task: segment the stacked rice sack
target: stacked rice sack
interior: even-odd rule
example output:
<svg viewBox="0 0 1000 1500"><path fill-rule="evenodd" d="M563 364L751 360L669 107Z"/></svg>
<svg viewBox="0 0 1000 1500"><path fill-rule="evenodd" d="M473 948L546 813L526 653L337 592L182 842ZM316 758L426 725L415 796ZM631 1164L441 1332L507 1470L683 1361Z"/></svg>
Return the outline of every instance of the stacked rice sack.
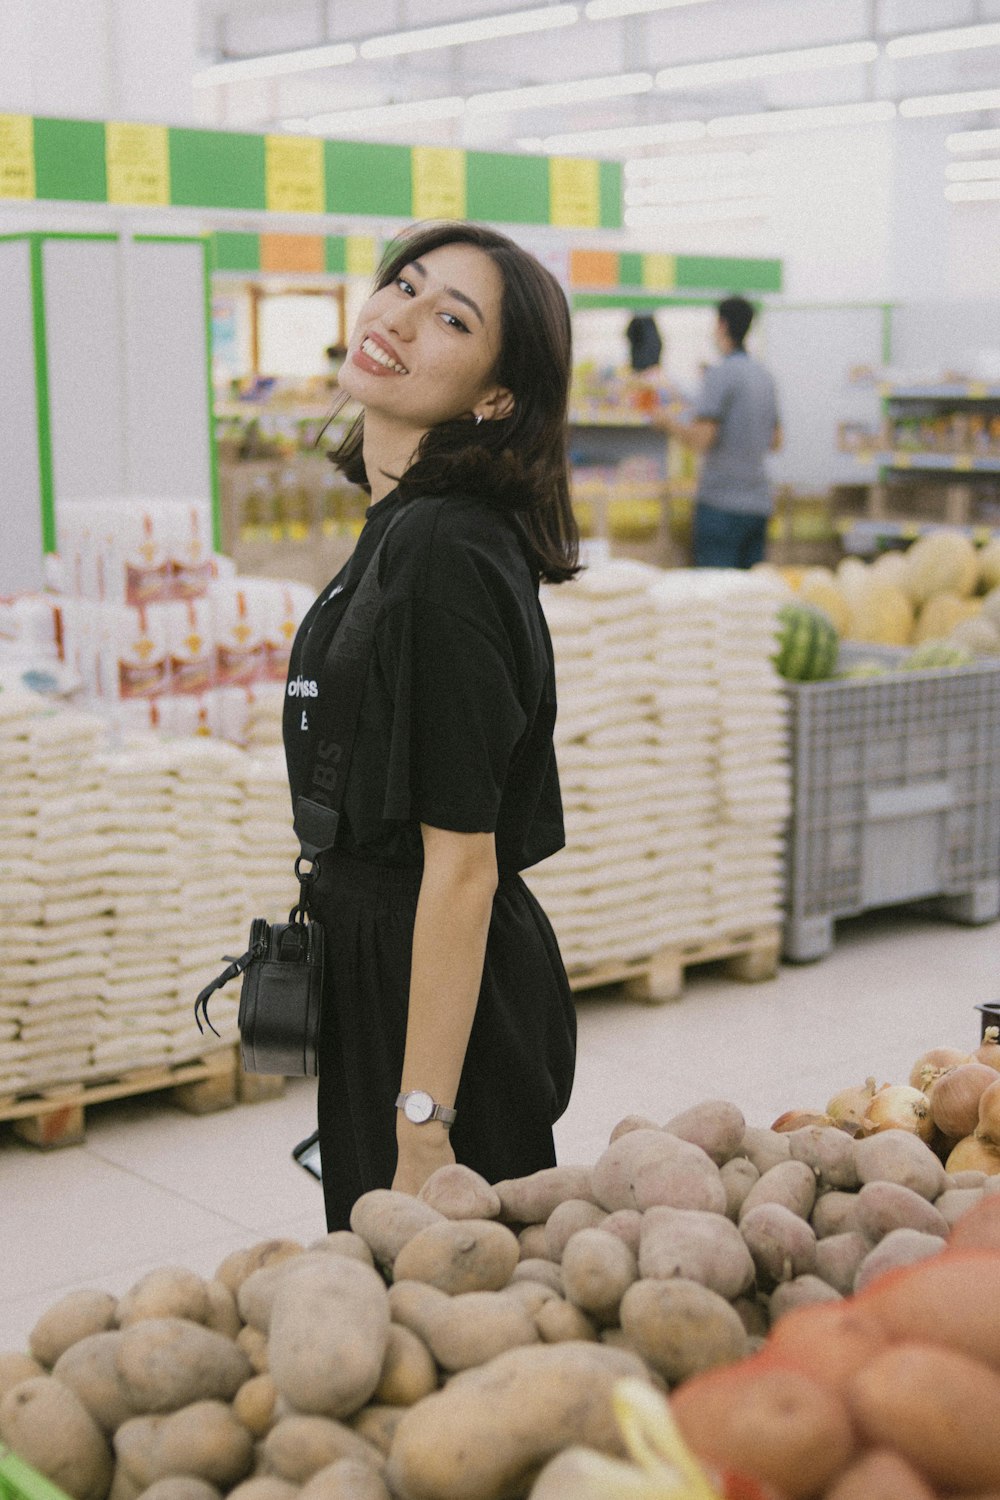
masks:
<svg viewBox="0 0 1000 1500"><path fill-rule="evenodd" d="M283 920L298 897L299 888L294 875L294 863L300 849L292 828L292 814L284 752L279 749L243 756L243 793L241 830L244 866L247 884L248 918L265 915L270 920Z"/></svg>

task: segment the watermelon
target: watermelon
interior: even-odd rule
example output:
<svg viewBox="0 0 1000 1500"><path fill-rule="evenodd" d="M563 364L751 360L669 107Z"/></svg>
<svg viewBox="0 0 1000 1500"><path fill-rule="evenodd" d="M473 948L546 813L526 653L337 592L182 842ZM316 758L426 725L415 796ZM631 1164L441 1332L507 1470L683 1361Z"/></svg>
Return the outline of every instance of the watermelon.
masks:
<svg viewBox="0 0 1000 1500"><path fill-rule="evenodd" d="M831 677L835 671L839 645L837 632L829 616L820 608L800 601L784 604L779 611L780 632L778 650L773 660L780 675L792 681L813 681Z"/></svg>

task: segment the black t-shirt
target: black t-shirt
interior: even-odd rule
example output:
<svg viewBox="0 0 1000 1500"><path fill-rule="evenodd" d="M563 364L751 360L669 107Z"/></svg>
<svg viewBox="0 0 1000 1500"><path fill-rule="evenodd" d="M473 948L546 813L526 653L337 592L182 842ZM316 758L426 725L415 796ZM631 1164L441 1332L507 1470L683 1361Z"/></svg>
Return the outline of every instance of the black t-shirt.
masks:
<svg viewBox="0 0 1000 1500"><path fill-rule="evenodd" d="M292 646L282 728L293 807L300 792L311 796L322 741L342 738L329 652L350 600L390 523L398 516L377 562L380 584L371 654L337 836L337 849L367 859L411 867L423 863L420 823L458 832L495 832L500 872L511 873L535 864L564 845L562 809L552 737L556 711L555 676L551 642L538 597L537 578L514 522L497 508L464 495L402 501L395 491L370 508L354 554L308 612Z"/></svg>

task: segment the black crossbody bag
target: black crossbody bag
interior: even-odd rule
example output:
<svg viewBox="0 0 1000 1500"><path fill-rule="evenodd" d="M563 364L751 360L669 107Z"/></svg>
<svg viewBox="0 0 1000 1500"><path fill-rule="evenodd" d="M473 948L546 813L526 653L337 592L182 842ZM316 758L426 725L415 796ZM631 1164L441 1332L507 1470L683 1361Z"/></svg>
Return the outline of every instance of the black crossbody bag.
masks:
<svg viewBox="0 0 1000 1500"><path fill-rule="evenodd" d="M211 994L242 974L238 1021L242 1065L247 1072L289 1076L317 1076L322 1013L324 928L310 918L310 895L320 872L321 860L334 846L374 640L374 623L380 595L378 564L381 551L401 513L397 512L384 533L349 603L331 644L323 671L337 699L342 738L324 757L322 790L316 798L301 793L296 801L293 826L301 848L294 867L300 896L285 923L269 923L264 917L252 920L248 949L199 993L193 1010L200 1031L204 1032L203 1020L215 1032L207 1011Z"/></svg>

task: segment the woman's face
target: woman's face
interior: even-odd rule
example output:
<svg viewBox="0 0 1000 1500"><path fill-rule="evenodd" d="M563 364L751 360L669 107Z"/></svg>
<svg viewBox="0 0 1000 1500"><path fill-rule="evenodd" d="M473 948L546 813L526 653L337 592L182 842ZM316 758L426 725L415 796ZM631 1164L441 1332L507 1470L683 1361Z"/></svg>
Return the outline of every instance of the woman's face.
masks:
<svg viewBox="0 0 1000 1500"><path fill-rule="evenodd" d="M475 246L458 243L440 246L406 265L393 282L375 292L364 306L350 340L347 357L338 374L339 385L368 410L419 434L449 420L480 415L486 419L507 414L512 401L492 377L500 349L502 279L491 257Z"/></svg>

